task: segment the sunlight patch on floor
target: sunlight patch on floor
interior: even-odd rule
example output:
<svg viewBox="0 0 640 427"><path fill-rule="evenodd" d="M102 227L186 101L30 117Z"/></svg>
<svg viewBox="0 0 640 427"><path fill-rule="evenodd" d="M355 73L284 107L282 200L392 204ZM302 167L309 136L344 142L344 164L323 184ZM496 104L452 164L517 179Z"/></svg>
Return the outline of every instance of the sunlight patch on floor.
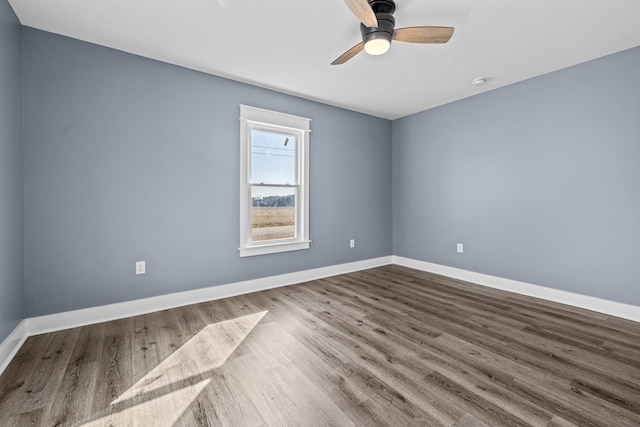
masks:
<svg viewBox="0 0 640 427"><path fill-rule="evenodd" d="M174 425L180 418L205 387L211 382L210 378L197 383L159 396L116 412L109 414L88 422L81 424L82 427L125 426L139 426L170 427Z"/></svg>
<svg viewBox="0 0 640 427"><path fill-rule="evenodd" d="M190 339L111 403L110 407L91 420L79 425L86 427L109 425L117 425L172 426L182 415L209 383L211 379L206 377L207 373L223 365L265 315L269 312L263 311L252 314L208 325Z"/></svg>
<svg viewBox="0 0 640 427"><path fill-rule="evenodd" d="M197 366L194 371L190 372L191 376L201 374L221 366L236 349L265 315L267 310L249 315L228 320L208 325L184 344L119 397L111 403L116 404L165 386L176 381L175 377L171 378L166 374L170 368L180 365L191 365L195 362Z"/></svg>

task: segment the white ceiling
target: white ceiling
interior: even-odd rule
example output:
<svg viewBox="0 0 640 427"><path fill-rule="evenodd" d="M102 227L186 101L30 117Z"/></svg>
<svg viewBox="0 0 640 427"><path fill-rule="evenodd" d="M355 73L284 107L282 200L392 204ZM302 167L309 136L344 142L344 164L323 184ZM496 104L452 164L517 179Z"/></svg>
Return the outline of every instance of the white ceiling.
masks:
<svg viewBox="0 0 640 427"><path fill-rule="evenodd" d="M579 63L640 45L640 0L396 0L396 28L423 25L454 26L456 30L450 42L444 45L422 45L394 42L386 55L375 57L362 53L343 65L330 66L334 59L360 41L359 24L342 0L9 0L23 25L59 34L174 64L389 119L394 119ZM488 83L481 87L472 87L470 81L478 77L488 77Z"/></svg>

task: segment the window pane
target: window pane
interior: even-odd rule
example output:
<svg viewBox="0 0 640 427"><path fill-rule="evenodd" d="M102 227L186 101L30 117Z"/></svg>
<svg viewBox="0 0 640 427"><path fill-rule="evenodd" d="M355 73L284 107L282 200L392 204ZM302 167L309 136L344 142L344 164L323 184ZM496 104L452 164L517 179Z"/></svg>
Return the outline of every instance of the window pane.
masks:
<svg viewBox="0 0 640 427"><path fill-rule="evenodd" d="M253 129L251 132L251 182L256 183L283 184L296 185L296 138L291 135L268 132Z"/></svg>
<svg viewBox="0 0 640 427"><path fill-rule="evenodd" d="M261 241L279 239L287 239L295 237L295 189L291 188L272 187L252 186L252 223L251 229L252 237L252 241Z"/></svg>

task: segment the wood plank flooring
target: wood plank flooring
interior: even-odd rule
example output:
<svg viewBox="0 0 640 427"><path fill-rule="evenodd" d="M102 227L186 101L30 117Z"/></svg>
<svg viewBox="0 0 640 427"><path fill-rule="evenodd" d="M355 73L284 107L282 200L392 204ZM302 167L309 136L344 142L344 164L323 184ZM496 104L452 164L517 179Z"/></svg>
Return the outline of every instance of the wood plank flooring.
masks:
<svg viewBox="0 0 640 427"><path fill-rule="evenodd" d="M640 426L640 324L588 311L487 288L406 268L392 265L291 286L109 322L30 337L0 378L0 426L452 426L529 426L552 427L581 426Z"/></svg>

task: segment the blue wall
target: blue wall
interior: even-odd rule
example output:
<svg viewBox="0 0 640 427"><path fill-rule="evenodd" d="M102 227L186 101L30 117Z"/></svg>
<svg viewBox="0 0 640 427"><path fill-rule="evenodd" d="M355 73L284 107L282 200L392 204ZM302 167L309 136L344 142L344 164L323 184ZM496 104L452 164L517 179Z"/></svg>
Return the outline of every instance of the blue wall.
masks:
<svg viewBox="0 0 640 427"><path fill-rule="evenodd" d="M640 302L640 47L526 81L394 121L393 128L393 254L636 305ZM456 254L457 242L464 243L464 254Z"/></svg>
<svg viewBox="0 0 640 427"><path fill-rule="evenodd" d="M391 125L389 121L297 98L25 27L23 34L25 211L25 290L28 316L34 316L378 257L391 255ZM239 103L311 118L310 183L311 249L302 251L245 258L239 258ZM137 260L147 260L147 275L135 276L133 266ZM356 238L356 249L349 249L348 239Z"/></svg>
<svg viewBox="0 0 640 427"><path fill-rule="evenodd" d="M0 344L11 332L24 316L23 271L24 264L23 251L23 170L22 127L21 28L20 24L6 0L0 0L0 7Z"/></svg>
<svg viewBox="0 0 640 427"><path fill-rule="evenodd" d="M23 318L394 254L638 305L639 305L640 201L640 120L640 47L391 122L189 70L29 28L21 28L6 2L0 2L0 90L1 149L0 214L0 340ZM247 258L238 257L238 104L244 104L311 117L311 250ZM134 276L134 261L147 260L147 275ZM457 242L465 243L465 253L454 253ZM355 249L347 248L350 237L358 241Z"/></svg>

